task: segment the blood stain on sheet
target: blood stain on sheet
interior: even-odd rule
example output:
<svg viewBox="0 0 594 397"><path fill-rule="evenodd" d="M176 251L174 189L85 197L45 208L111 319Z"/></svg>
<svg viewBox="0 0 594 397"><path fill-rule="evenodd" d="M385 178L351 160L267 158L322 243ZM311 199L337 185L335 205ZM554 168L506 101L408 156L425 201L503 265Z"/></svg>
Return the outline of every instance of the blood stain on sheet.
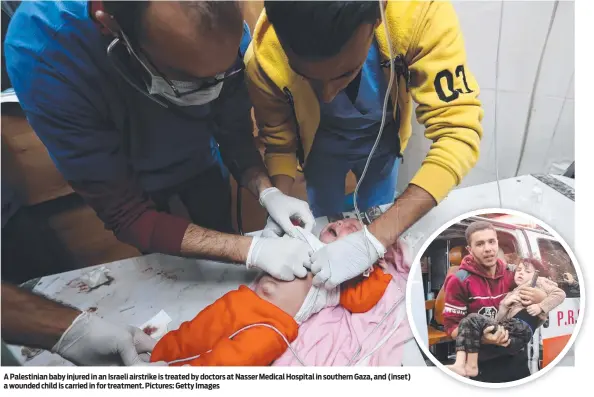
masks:
<svg viewBox="0 0 594 397"><path fill-rule="evenodd" d="M150 336L151 335L156 331L157 331L157 327L156 327L149 325L145 327L144 326L143 331L144 333Z"/></svg>
<svg viewBox="0 0 594 397"><path fill-rule="evenodd" d="M162 270L156 273L159 275L170 280L172 280L174 281L178 279L177 275L175 273L171 272L163 271Z"/></svg>
<svg viewBox="0 0 594 397"><path fill-rule="evenodd" d="M107 281L91 288L84 282L77 278L72 280L66 284L69 287L73 288L77 288L79 293L84 292L89 292L104 286L110 285L114 280L115 282L115 278L109 275L106 275Z"/></svg>
<svg viewBox="0 0 594 397"><path fill-rule="evenodd" d="M73 279L75 280L71 280L67 285L67 286L78 289L79 292L85 292L89 291L89 288L87 284L83 282L78 279Z"/></svg>
<svg viewBox="0 0 594 397"><path fill-rule="evenodd" d="M96 307L91 307L87 309L87 312L91 312L92 313L97 311L99 309Z"/></svg>
<svg viewBox="0 0 594 397"><path fill-rule="evenodd" d="M115 279L115 278L109 275L106 275L107 281L101 284L89 289L89 291L90 291L94 290L103 286L107 286L111 284Z"/></svg>
<svg viewBox="0 0 594 397"><path fill-rule="evenodd" d="M21 353L26 359L28 361L32 359L36 356L40 354L42 351L42 349L38 349L26 347L24 347L21 349Z"/></svg>

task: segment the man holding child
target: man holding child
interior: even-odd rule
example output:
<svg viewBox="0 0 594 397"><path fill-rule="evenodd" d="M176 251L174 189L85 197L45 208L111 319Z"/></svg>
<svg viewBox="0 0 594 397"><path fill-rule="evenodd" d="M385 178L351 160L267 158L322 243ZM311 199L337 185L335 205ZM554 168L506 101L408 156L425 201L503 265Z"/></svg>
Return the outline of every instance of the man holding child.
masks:
<svg viewBox="0 0 594 397"><path fill-rule="evenodd" d="M496 231L490 223L481 221L470 224L466 231L467 249L470 254L463 258L460 269L446 279L444 287L445 293L444 324L446 332L454 339L458 336L460 323L467 316L476 314L495 319L502 303L507 294L517 287L514 277L514 271L498 257L499 245ZM509 382L530 376L526 349L508 349L510 342L510 332L501 325L490 325L482 330L478 360L480 370L476 376L468 376L475 380L492 383ZM517 291L522 305L526 307L541 303L548 295L542 290L523 283Z"/></svg>

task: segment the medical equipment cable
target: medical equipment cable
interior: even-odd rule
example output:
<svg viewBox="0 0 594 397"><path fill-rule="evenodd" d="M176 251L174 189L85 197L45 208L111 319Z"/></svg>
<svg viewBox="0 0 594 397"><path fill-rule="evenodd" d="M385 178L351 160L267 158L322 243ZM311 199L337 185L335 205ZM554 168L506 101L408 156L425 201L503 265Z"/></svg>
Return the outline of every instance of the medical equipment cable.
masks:
<svg viewBox="0 0 594 397"><path fill-rule="evenodd" d="M390 36L386 22L385 11L383 5L383 1L379 0L379 4L380 12L386 36L390 60L390 77L384 100L382 119L378 135L367 159L365 166L354 191L354 205L357 218L361 225L364 226L360 213L358 209L357 200L358 192L361 184L365 177L368 168L374 153L380 141L385 126L386 118L386 114L389 97L394 79L394 60ZM281 332L272 325L260 323L256 323L244 327L232 334L229 338L229 340L242 331L253 327L260 326L266 327L272 329L280 335L287 345L289 349L302 366L307 366L294 350L289 342ZM363 341L373 333L398 306L405 297L401 297L385 314ZM174 360L167 363L169 365L182 362L190 361L201 356L200 354L195 356L183 359ZM361 343L354 356L349 361L348 367L352 362L359 355L363 345ZM366 238L366 244L367 252L369 252L369 243Z"/></svg>
<svg viewBox="0 0 594 397"><path fill-rule="evenodd" d="M261 323L254 323L246 326L238 330L229 336L228 339L233 339L236 335L245 330L259 326L262 327L268 328L276 332L283 340L300 365L305 367L306 365L293 348L285 336L275 327L269 324ZM369 333L365 337L360 344L354 355L349 360L346 366L351 366L354 361L356 360L362 349L363 344L383 323L388 317L404 300L404 295L401 298L397 300L393 306L384 314L380 320ZM190 361L199 358L203 354L199 354L186 358L174 360L166 363L169 365ZM312 249L315 249L298 226L294 229L299 232ZM371 355L375 350L365 355L362 360ZM211 352L213 350L210 350L205 353Z"/></svg>
<svg viewBox="0 0 594 397"><path fill-rule="evenodd" d="M357 217L363 228L364 226L358 207L357 201L359 189L365 177L372 158L382 136L386 121L386 113L391 90L394 80L394 76L395 72L394 67L394 59L390 37L390 33L387 26L384 7L383 0L379 0L379 4L380 12L385 31L388 49L389 51L390 77L384 100L381 125L376 140L369 154L364 168L354 190L353 199L355 211ZM369 243L366 238L366 244L367 252L369 252Z"/></svg>
<svg viewBox="0 0 594 397"><path fill-rule="evenodd" d="M256 324L251 324L244 327L238 330L229 336L229 339L233 339L236 335L245 330L259 326L264 327L271 329L281 336L281 337L287 345L289 349L302 366L306 366L291 346L290 342L286 338L277 328L269 324L261 323L254 323ZM194 356L186 358L174 360L166 363L169 365L190 361L198 358L202 355L200 354ZM210 350L205 353L212 352Z"/></svg>
<svg viewBox="0 0 594 397"><path fill-rule="evenodd" d="M385 33L389 53L390 77L385 95L380 128L375 142L368 156L365 166L357 183L353 196L354 207L357 218L362 227L365 228L357 203L358 193L360 187L365 177L373 155L382 137L386 121L386 115L388 103L394 79L395 70L394 65L394 59L392 45L386 19L384 5L382 0L379 0L379 5L380 13ZM395 308L398 306L402 299L399 299L388 311L381 320L367 336L371 335ZM362 348L362 342L351 360L350 360L348 366L358 355ZM369 254L369 242L367 238L365 239L367 252ZM396 95L398 95L398 82L397 85Z"/></svg>
<svg viewBox="0 0 594 397"><path fill-rule="evenodd" d="M404 299L404 296L401 296L395 303L382 317L381 319L367 335L359 345L359 347L355 353L348 362L346 366L351 366L362 350L363 342L374 333L390 314L401 304Z"/></svg>
<svg viewBox="0 0 594 397"><path fill-rule="evenodd" d="M394 304L382 317L380 320L368 334L364 337L355 353L348 362L346 366L351 366L354 361L356 360L362 349L364 343L383 323L394 310L401 304L404 299L404 295L394 303ZM305 234L301 231L302 229L296 226L295 229L303 238L309 245L313 250L317 249L311 243ZM291 351L300 363L305 366L296 353L289 345ZM366 355L363 359L374 353L372 352ZM397 274L398 277L402 277L398 273ZM400 292L402 290L399 288Z"/></svg>
<svg viewBox="0 0 594 397"><path fill-rule="evenodd" d="M384 342L380 342L380 344L376 345L373 349L360 359L359 359L354 363L355 365L359 362L361 362L365 360L373 354L388 340L389 340L397 329L395 326L390 333L386 336ZM402 341L396 345L394 347L403 345L407 343L411 340L414 340L414 336L410 335L408 338ZM400 302L399 304L403 303L404 302ZM404 299L403 297L401 301ZM372 334L370 332L370 334L368 336Z"/></svg>
<svg viewBox="0 0 594 397"><path fill-rule="evenodd" d="M300 365L305 367L306 365L293 348L285 336L275 327L269 324L261 323L254 323L246 326L238 330L229 336L228 339L233 339L236 335L245 330L256 327L263 327L268 328L276 332L283 340ZM355 353L348 362L346 366L351 366L360 353L362 349L363 342L373 334L388 317L403 301L405 297L401 297L382 317L380 321L374 327L371 331L364 339ZM185 358L173 360L166 363L169 365L191 361L200 357L203 354L198 354L193 356ZM365 359L375 351L372 351L361 359ZM211 352L213 350L210 350L205 353ZM407 341L402 342L406 343Z"/></svg>
<svg viewBox="0 0 594 397"><path fill-rule="evenodd" d="M228 338L231 339L241 332L248 329L259 326L264 327L271 329L281 336L284 342L287 344L288 348L302 366L306 366L302 359L298 355L284 335L275 327L269 324L261 323L254 323L256 324L251 324L244 327L231 334ZM174 360L166 363L169 365L193 360L198 358L202 355L200 354L194 356L186 358ZM301 231L300 227L295 227L295 230L299 232L305 241L309 244L312 249L315 249L306 237ZM206 352L207 354L210 350Z"/></svg>

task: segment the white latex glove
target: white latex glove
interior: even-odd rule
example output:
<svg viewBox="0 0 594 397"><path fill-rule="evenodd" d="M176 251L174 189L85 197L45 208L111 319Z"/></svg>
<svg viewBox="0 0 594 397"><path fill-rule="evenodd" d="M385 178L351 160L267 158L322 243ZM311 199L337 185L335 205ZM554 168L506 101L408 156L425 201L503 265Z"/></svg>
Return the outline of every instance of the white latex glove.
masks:
<svg viewBox="0 0 594 397"><path fill-rule="evenodd" d="M286 281L292 281L297 277L302 278L307 276L307 269L305 266L309 264L310 258L313 251L308 244L300 240L285 235L281 238L253 237L246 263L247 268L257 267L275 278Z"/></svg>
<svg viewBox="0 0 594 397"><path fill-rule="evenodd" d="M147 355L142 353L150 353L156 344L155 340L138 328L130 326L119 326L112 324L92 313L84 312L78 316L64 333L51 351L59 355L77 365L91 366L138 365L154 365L159 366L166 364L158 363L149 364ZM139 356L143 354L144 360Z"/></svg>
<svg viewBox="0 0 594 397"><path fill-rule="evenodd" d="M284 233L283 229L269 216L268 216L266 225L265 226L261 234L261 237L266 237L273 238L282 237Z"/></svg>
<svg viewBox="0 0 594 397"><path fill-rule="evenodd" d="M312 230L315 224L315 220L307 202L284 194L278 188L272 187L261 192L259 200L261 204L267 211L271 218L279 225L282 230L291 236L296 237L293 230L294 226L291 220L294 219L300 220L303 228L308 231Z"/></svg>
<svg viewBox="0 0 594 397"><path fill-rule="evenodd" d="M362 230L348 235L327 245L314 253L311 258L309 266L314 276L312 285L321 286L329 290L334 288L344 282L360 275L373 266L386 252L386 248L368 230L366 226Z"/></svg>

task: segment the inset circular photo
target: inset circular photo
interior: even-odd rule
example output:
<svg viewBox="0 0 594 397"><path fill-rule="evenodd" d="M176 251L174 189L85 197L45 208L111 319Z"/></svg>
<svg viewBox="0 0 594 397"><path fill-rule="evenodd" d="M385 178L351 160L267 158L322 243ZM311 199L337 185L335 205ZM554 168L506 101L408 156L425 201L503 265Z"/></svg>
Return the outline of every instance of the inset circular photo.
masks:
<svg viewBox="0 0 594 397"><path fill-rule="evenodd" d="M423 245L413 263L410 280L407 286L408 315L413 332L426 357L428 364L437 366L453 377L468 383L491 388L519 385L542 375L556 365L573 365L573 352L571 348L581 325L585 300L581 271L574 255L561 236L544 223L530 216L516 211L497 209L489 209L465 214L449 222L436 231ZM420 288L425 298L425 314L413 313L419 306L410 304L412 296L419 296ZM421 272L422 277L413 277L415 272Z"/></svg>

